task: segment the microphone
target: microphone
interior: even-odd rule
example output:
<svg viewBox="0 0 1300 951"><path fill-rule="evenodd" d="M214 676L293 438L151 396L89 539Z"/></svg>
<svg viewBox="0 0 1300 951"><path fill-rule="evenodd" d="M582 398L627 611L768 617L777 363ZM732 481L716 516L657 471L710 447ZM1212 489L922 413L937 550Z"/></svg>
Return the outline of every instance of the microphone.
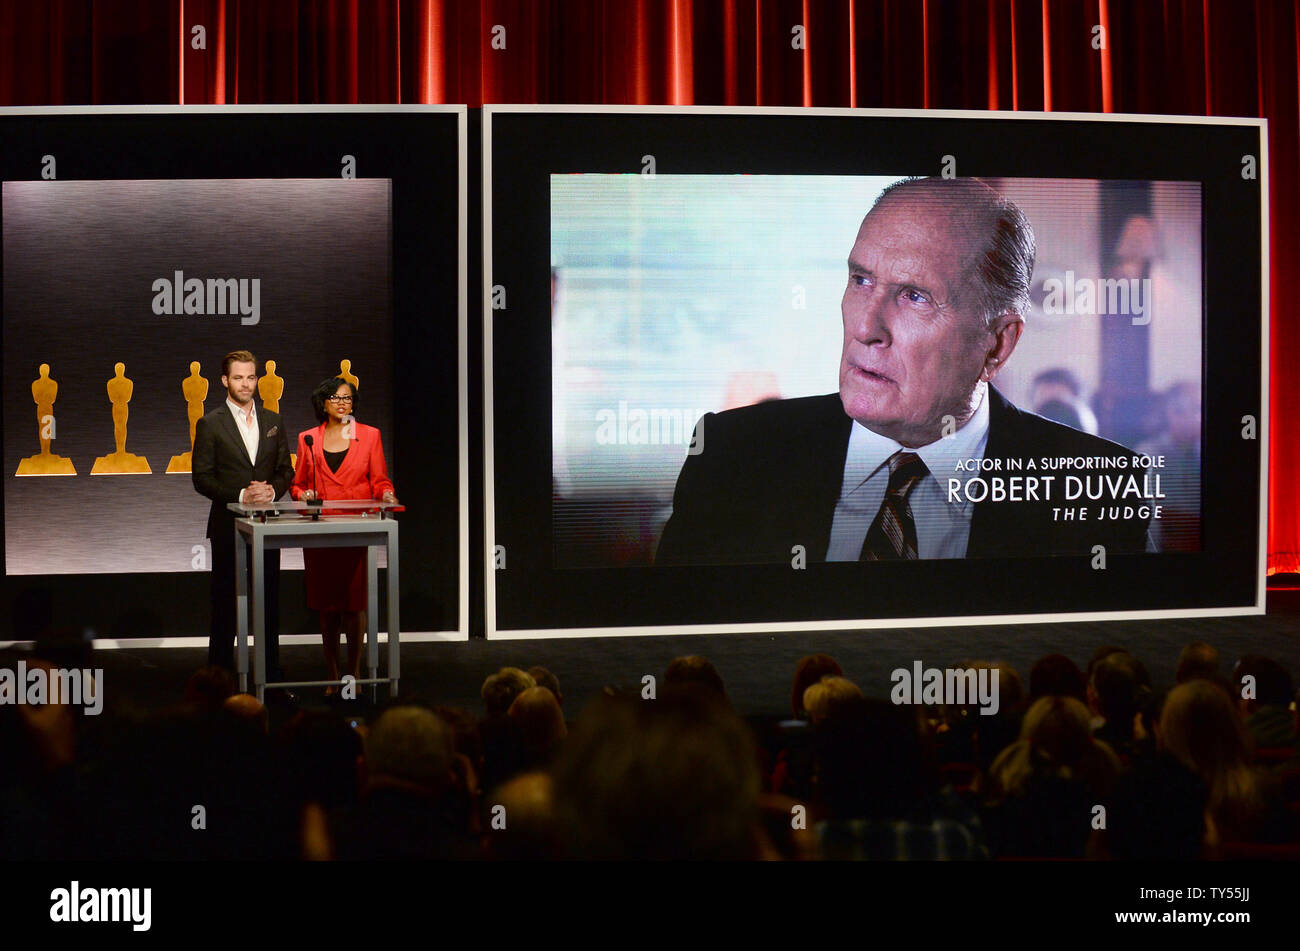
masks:
<svg viewBox="0 0 1300 951"><path fill-rule="evenodd" d="M309 434L304 436L305 445L312 463L312 471L313 491L316 497L307 503L312 506L321 506L322 500L320 499L317 485L316 470L314 464L314 449L313 451L314 437Z"/></svg>

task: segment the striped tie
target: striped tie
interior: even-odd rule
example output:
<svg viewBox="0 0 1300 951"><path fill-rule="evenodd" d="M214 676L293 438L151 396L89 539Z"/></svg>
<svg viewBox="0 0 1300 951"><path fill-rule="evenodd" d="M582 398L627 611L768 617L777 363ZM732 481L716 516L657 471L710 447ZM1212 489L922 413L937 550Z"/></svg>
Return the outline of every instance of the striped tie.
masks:
<svg viewBox="0 0 1300 951"><path fill-rule="evenodd" d="M887 490L879 511L865 537L859 560L865 561L902 559L913 560L918 558L916 527L908 498L917 482L930 473L920 456L902 449L888 459L890 474Z"/></svg>

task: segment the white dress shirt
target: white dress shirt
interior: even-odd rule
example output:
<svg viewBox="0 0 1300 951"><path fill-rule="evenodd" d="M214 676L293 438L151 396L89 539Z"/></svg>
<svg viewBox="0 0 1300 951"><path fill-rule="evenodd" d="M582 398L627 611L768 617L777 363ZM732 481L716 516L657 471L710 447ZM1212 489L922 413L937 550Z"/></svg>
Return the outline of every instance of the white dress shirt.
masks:
<svg viewBox="0 0 1300 951"><path fill-rule="evenodd" d="M987 445L989 423L987 388L974 415L956 433L910 451L918 455L931 473L914 486L908 497L917 532L918 559L965 558L974 504L964 499L953 503L947 503L947 479L972 477L978 473L957 471L958 462L982 459ZM889 483L888 459L905 446L874 432L854 420L847 451L841 493L836 506L826 561L858 561L868 530L878 514Z"/></svg>
<svg viewBox="0 0 1300 951"><path fill-rule="evenodd" d="M231 411L243 441L251 463L255 464L259 445L259 434L255 403L251 401L247 411L240 407L228 397L225 403ZM240 491L238 502L242 503L246 489Z"/></svg>

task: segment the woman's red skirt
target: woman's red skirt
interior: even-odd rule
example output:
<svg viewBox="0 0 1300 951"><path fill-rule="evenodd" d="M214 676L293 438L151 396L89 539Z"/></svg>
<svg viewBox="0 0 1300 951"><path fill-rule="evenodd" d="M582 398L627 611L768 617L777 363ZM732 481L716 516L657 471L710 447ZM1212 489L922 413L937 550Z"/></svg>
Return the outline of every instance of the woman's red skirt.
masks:
<svg viewBox="0 0 1300 951"><path fill-rule="evenodd" d="M303 548L307 606L314 611L337 611L358 612L366 609L366 548Z"/></svg>

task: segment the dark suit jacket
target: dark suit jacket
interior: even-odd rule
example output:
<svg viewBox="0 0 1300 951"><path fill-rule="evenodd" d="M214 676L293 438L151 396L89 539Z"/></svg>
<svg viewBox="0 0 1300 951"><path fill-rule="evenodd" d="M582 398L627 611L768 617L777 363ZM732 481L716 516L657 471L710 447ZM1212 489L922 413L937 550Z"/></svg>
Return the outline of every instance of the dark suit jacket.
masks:
<svg viewBox="0 0 1300 951"><path fill-rule="evenodd" d="M257 407L259 438L256 464L250 463L242 437L224 398L219 406L197 421L192 459L192 480L196 491L212 500L207 526L207 538L233 536L234 515L225 506L239 500L239 493L252 481L265 481L273 486L277 500L287 491L293 477L287 435L280 414Z"/></svg>
<svg viewBox="0 0 1300 951"><path fill-rule="evenodd" d="M837 394L776 401L705 416L698 424L704 447L698 455L688 456L677 481L673 509L657 550L656 565L789 562L793 545L804 545L809 562L824 561L841 488L852 423ZM1107 553L1146 551L1146 522L1138 519L1116 522L1095 520L1100 501L1063 499L1064 475L1137 475L1140 485L1143 472L1126 469L992 472L978 475L1056 475L1049 502L975 503L966 557L1019 557L1043 554L1089 554L1095 544L1105 545ZM986 459L1134 455L1125 447L1020 410L989 386L990 414ZM1052 507L1089 506L1090 521L1053 521ZM971 478L977 473L952 473L952 477Z"/></svg>

